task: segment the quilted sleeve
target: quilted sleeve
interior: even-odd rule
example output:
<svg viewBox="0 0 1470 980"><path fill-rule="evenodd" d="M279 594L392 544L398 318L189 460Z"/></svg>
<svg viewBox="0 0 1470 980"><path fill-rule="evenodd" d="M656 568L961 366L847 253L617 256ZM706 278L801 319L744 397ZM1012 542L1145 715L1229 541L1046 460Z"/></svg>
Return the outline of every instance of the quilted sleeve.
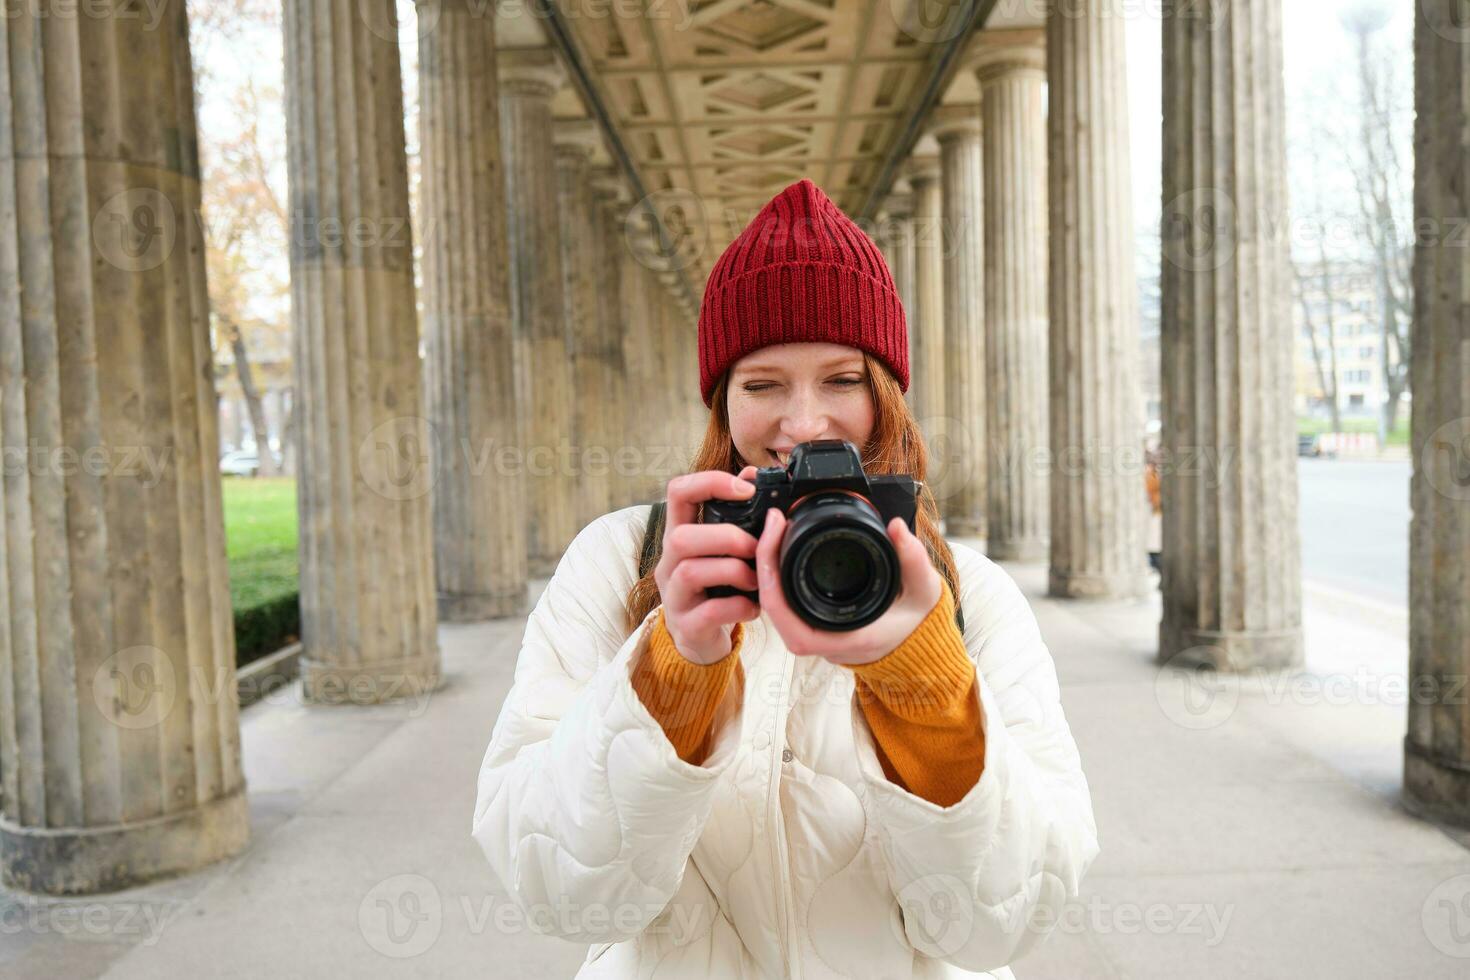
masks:
<svg viewBox="0 0 1470 980"><path fill-rule="evenodd" d="M623 601L632 581L632 563L643 525L613 515L594 520L572 542L528 619L512 686L498 717L479 772L472 833L507 892L540 931L580 943L617 942L636 936L663 910L680 885L690 853L709 816L716 782L736 757L741 707L717 733L702 766L683 762L630 683L632 669L645 648L659 607L628 637L623 637Z"/></svg>
<svg viewBox="0 0 1470 980"><path fill-rule="evenodd" d="M852 705L858 760L868 790L864 804L882 845L888 877L910 942L918 952L973 972L991 971L1021 957L1052 930L1099 850L1089 788L1061 705L1055 667L1025 596L1000 567L958 545L955 558L961 566L961 596L966 614L965 646L976 666L977 687L984 730L984 762L980 777L963 797L944 807L911 793L885 776L858 704Z"/></svg>

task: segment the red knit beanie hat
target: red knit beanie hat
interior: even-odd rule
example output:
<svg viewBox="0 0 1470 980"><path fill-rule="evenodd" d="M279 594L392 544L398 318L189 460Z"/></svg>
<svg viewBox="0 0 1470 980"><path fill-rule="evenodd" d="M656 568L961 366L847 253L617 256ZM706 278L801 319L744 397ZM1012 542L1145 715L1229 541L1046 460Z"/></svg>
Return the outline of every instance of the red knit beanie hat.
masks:
<svg viewBox="0 0 1470 980"><path fill-rule="evenodd" d="M905 392L910 381L905 314L888 267L875 243L809 179L801 179L770 200L716 261L705 286L698 326L701 395L709 407L715 382L731 365L750 352L776 343L830 342L862 349L880 359L891 369Z"/></svg>

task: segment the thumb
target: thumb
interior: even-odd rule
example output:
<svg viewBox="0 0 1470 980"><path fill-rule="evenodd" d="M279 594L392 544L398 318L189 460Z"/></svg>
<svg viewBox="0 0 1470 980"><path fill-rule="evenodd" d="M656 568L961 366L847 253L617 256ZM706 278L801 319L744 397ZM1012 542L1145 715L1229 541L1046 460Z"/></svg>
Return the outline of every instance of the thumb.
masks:
<svg viewBox="0 0 1470 980"><path fill-rule="evenodd" d="M895 518L890 523L888 529L899 558L902 579L905 586L910 589L925 588L931 584L931 574L937 576L926 548L922 540L912 533L902 518Z"/></svg>

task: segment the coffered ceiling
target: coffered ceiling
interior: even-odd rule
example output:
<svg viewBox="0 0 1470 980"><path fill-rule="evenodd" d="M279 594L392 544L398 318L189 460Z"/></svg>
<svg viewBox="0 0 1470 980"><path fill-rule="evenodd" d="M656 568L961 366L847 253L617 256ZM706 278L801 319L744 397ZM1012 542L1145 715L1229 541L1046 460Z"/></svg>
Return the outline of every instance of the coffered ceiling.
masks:
<svg viewBox="0 0 1470 980"><path fill-rule="evenodd" d="M721 250L775 193L803 177L810 177L847 213L857 218L876 179L941 68L941 53L963 30L953 0L555 0L559 21L669 234L679 248L677 263L697 293ZM1013 0L979 0L983 13L1011 26ZM569 93L553 106L559 116L581 114L581 100ZM502 46L517 46L522 27L502 31Z"/></svg>

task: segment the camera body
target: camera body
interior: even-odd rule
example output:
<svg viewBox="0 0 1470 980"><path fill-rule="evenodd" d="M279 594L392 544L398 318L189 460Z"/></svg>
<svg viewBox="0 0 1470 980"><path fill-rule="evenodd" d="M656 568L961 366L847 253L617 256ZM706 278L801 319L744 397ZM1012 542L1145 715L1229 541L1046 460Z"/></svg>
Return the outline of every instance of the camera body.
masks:
<svg viewBox="0 0 1470 980"><path fill-rule="evenodd" d="M898 557L885 528L897 516L913 531L920 483L908 475L869 476L863 472L859 451L850 441L837 439L806 442L795 446L787 466L758 468L754 496L745 501L709 500L703 506L702 523L730 523L759 538L769 509L780 509L789 521L779 550L782 590L794 612L814 628L834 631L855 630L879 618L897 596L901 583ZM716 585L706 590L709 597L743 595L758 602L758 593Z"/></svg>

